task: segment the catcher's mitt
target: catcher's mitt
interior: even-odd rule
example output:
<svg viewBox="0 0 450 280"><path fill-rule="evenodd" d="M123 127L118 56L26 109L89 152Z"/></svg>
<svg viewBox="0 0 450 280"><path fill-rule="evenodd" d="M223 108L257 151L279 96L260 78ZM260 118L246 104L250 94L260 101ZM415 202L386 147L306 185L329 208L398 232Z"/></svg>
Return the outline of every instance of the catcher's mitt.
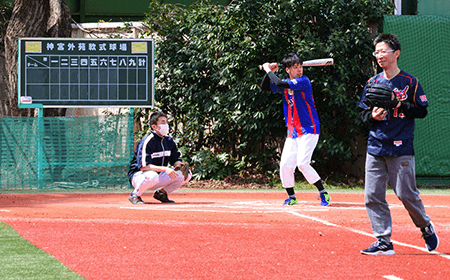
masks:
<svg viewBox="0 0 450 280"><path fill-rule="evenodd" d="M387 85L374 83L369 83L366 88L366 99L365 104L372 108L375 107L380 107L385 109L389 109L397 107L399 101L397 97L394 93L392 89Z"/></svg>
<svg viewBox="0 0 450 280"><path fill-rule="evenodd" d="M188 180L187 179L189 175L189 171L190 171L188 164L184 162L178 161L175 164L174 170L176 171L180 170L182 173L184 177L184 180Z"/></svg>

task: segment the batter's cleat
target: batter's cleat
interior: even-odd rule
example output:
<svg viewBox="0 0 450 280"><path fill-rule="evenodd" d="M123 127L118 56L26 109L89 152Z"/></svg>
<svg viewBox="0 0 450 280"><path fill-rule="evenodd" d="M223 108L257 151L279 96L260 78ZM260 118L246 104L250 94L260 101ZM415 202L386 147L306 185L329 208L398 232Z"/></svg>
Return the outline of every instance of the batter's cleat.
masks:
<svg viewBox="0 0 450 280"><path fill-rule="evenodd" d="M293 198L289 197L284 201L283 205L297 205L297 203L298 205L297 198Z"/></svg>
<svg viewBox="0 0 450 280"><path fill-rule="evenodd" d="M162 202L163 203L174 203L174 201L173 200L169 200L168 197L167 193L163 191L159 190L155 192L153 196L156 199Z"/></svg>
<svg viewBox="0 0 450 280"><path fill-rule="evenodd" d="M430 251L436 250L439 244L439 239L435 232L434 226L430 221L430 223L427 227L423 228L421 228L422 233L422 237L424 238L426 245L427 249Z"/></svg>
<svg viewBox="0 0 450 280"><path fill-rule="evenodd" d="M321 206L328 206L331 200L331 196L326 192L322 192L324 193L320 193Z"/></svg>
<svg viewBox="0 0 450 280"><path fill-rule="evenodd" d="M128 199L132 204L145 204L145 202L140 198L142 197L135 195L137 194L131 193Z"/></svg>
<svg viewBox="0 0 450 280"><path fill-rule="evenodd" d="M362 254L373 255L395 255L395 251L394 251L392 242L388 243L380 239L379 240L371 244L369 248L362 250L361 251Z"/></svg>

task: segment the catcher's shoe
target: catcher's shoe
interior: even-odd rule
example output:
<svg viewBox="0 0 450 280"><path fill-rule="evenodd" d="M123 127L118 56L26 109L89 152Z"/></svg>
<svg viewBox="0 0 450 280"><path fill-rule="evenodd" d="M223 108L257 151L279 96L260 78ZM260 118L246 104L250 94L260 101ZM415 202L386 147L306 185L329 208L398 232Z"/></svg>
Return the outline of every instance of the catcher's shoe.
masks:
<svg viewBox="0 0 450 280"><path fill-rule="evenodd" d="M430 223L427 227L423 228L421 228L422 233L422 237L424 238L426 245L427 249L430 251L436 250L439 244L439 239L436 234L435 231L434 226L430 221Z"/></svg>
<svg viewBox="0 0 450 280"><path fill-rule="evenodd" d="M174 203L174 201L173 200L169 200L168 197L167 193L163 191L159 190L155 192L153 196L156 199L162 202L163 203Z"/></svg>
<svg viewBox="0 0 450 280"><path fill-rule="evenodd" d="M128 199L132 204L145 204L145 202L140 198L142 197L135 195L137 194L131 193Z"/></svg>
<svg viewBox="0 0 450 280"><path fill-rule="evenodd" d="M326 192L320 193L321 206L328 206L331 200L331 196Z"/></svg>
<svg viewBox="0 0 450 280"><path fill-rule="evenodd" d="M375 255L395 255L395 251L394 251L392 242L388 243L380 239L379 240L371 244L372 245L368 248L360 251L362 254Z"/></svg>
<svg viewBox="0 0 450 280"><path fill-rule="evenodd" d="M298 205L297 198L293 198L289 197L284 201L283 205L297 205L297 203Z"/></svg>

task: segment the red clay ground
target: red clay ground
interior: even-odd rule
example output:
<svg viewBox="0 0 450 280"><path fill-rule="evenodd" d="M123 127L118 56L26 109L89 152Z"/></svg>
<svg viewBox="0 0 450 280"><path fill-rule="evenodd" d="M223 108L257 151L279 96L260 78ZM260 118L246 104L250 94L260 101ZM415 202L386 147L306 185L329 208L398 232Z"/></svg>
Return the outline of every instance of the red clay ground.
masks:
<svg viewBox="0 0 450 280"><path fill-rule="evenodd" d="M92 194L16 194L0 195L0 220L9 224L25 238L87 279L319 279L450 279L450 222L449 217L450 197L441 195L422 195L427 211L434 223L440 238L440 245L436 253L429 253L424 247L424 242L418 229L414 227L405 209L394 195L388 196L393 218L395 256L364 256L359 251L367 247L374 241L363 202L363 193L334 193L332 203L329 207L320 207L315 193L296 193L300 201L299 206L285 207L280 205L286 196L284 192L220 192L189 192L180 190L169 196L178 203L172 204L162 204L151 198L150 194L143 195L146 205L133 205L128 202L126 193Z"/></svg>

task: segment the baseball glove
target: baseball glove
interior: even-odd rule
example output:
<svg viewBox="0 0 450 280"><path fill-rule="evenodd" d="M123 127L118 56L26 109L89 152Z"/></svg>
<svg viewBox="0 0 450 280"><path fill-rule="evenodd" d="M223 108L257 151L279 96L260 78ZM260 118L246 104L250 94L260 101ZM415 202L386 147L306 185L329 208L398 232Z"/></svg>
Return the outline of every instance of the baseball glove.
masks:
<svg viewBox="0 0 450 280"><path fill-rule="evenodd" d="M182 173L184 177L184 180L188 180L187 179L189 175L189 171L190 171L188 164L184 162L178 161L175 164L174 170L176 171L180 170Z"/></svg>
<svg viewBox="0 0 450 280"><path fill-rule="evenodd" d="M366 99L365 104L372 108L374 107L378 107L382 108L387 109L395 108L399 101L397 97L389 86L382 84L373 83L369 83L366 88Z"/></svg>

